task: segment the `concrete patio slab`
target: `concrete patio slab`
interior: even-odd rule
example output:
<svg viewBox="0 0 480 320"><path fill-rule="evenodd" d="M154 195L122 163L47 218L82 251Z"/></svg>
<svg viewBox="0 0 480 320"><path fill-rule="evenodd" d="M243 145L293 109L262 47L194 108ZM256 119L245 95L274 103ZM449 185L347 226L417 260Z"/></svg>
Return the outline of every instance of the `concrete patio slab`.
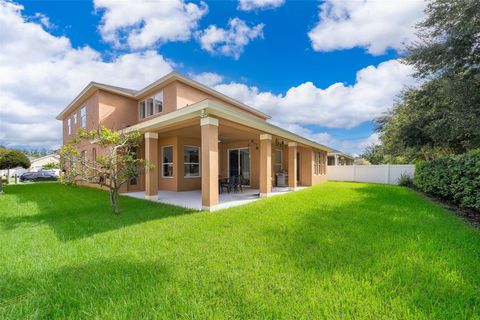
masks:
<svg viewBox="0 0 480 320"><path fill-rule="evenodd" d="M186 191L180 192L162 190L158 192L158 199L149 199L151 200L159 202L197 210L202 210L201 197L201 190ZM259 189L245 188L244 187L243 192L233 193L223 193L219 195L219 204L215 208L215 210L225 209L226 208L243 205L260 199ZM285 187L274 187L269 195L272 196L284 194L292 191ZM141 199L145 199L145 194L142 190L141 192L131 192L121 194L128 196ZM296 190L303 189L307 187L298 187Z"/></svg>

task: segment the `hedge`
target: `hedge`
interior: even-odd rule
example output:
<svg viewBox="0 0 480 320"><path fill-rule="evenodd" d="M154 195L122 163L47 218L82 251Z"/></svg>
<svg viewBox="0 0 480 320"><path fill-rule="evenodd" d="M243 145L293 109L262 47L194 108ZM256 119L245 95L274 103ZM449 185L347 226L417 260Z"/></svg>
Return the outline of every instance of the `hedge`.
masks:
<svg viewBox="0 0 480 320"><path fill-rule="evenodd" d="M480 150L476 150L465 154L448 156L435 160L421 163L416 166L414 181L414 185L420 190L426 193L437 196L443 199L451 202L464 208L469 208L480 212Z"/></svg>

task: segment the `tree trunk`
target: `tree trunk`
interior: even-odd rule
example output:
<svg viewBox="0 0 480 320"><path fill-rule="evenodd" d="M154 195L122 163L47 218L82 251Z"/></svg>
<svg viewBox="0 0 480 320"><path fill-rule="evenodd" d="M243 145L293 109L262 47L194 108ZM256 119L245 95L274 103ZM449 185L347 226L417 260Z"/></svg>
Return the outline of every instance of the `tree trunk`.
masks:
<svg viewBox="0 0 480 320"><path fill-rule="evenodd" d="M110 189L110 197L112 212L117 215L120 213L120 212L117 205L117 190L115 189Z"/></svg>
<svg viewBox="0 0 480 320"><path fill-rule="evenodd" d="M11 169L7 169L7 177L6 184L9 185L9 181L10 175L9 176L10 171L9 170Z"/></svg>

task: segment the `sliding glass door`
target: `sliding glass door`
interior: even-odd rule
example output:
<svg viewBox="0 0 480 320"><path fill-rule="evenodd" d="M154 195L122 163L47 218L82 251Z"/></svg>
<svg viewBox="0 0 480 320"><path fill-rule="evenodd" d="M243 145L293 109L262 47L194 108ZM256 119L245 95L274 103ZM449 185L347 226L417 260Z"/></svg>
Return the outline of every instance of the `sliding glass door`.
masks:
<svg viewBox="0 0 480 320"><path fill-rule="evenodd" d="M250 155L249 148L240 148L236 149L228 149L228 166L229 176L233 176L238 175L242 176L242 181L244 185L250 185Z"/></svg>

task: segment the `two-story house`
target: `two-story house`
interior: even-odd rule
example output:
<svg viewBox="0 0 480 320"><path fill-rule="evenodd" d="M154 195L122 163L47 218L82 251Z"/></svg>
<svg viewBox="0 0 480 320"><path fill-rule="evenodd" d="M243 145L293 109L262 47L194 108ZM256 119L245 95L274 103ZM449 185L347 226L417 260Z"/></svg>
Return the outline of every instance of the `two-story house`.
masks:
<svg viewBox="0 0 480 320"><path fill-rule="evenodd" d="M146 199L157 199L162 190L176 191L201 190L202 209L214 210L219 202L219 177L241 176L243 185L259 190L260 197L268 196L272 191L272 186L279 182L277 176L287 177L286 182L291 190L301 186L310 186L326 181L327 155L329 148L269 123L270 116L180 74L172 72L139 91L92 82L56 117L63 122L63 144L68 143L81 126L90 130L102 125L115 130L138 130L144 134L144 144L138 151L138 156L147 160L155 166L123 186L122 192L143 191ZM86 156L94 159L102 152L93 145L87 144L80 147Z"/></svg>

